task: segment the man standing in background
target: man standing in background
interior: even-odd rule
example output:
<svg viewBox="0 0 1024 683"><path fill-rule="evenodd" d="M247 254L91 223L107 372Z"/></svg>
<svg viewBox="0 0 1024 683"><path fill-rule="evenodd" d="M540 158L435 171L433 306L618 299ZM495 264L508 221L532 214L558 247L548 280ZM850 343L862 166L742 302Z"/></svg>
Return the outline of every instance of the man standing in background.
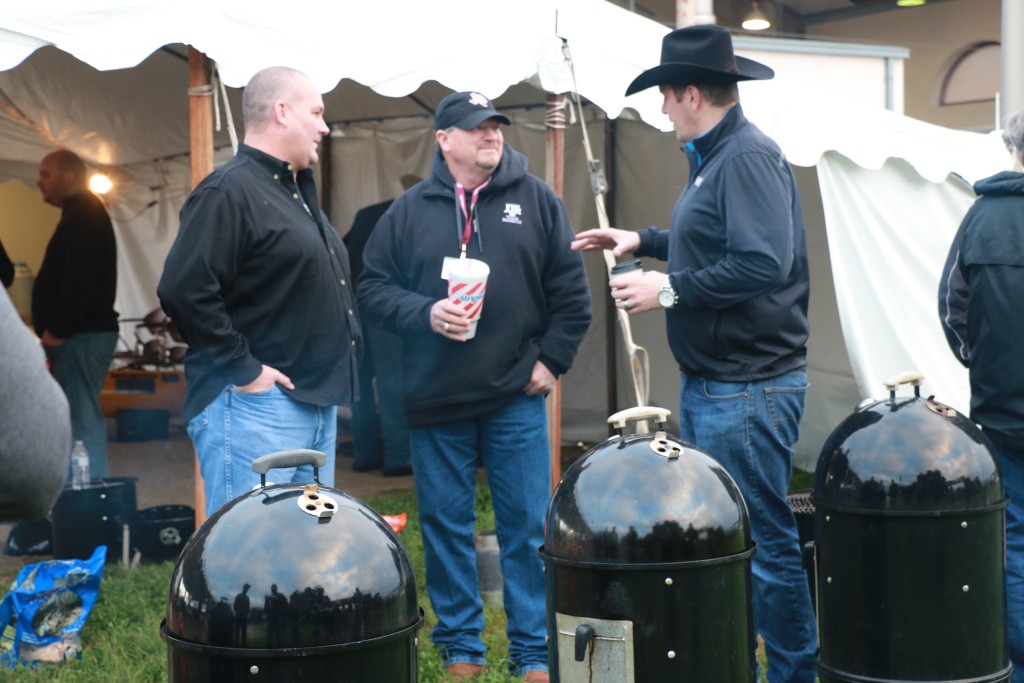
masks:
<svg viewBox="0 0 1024 683"><path fill-rule="evenodd" d="M408 429L402 409L402 338L370 322L363 316L364 347L359 369L360 399L354 402L352 408L353 452L353 470L358 472L381 468L385 476L405 476L411 473ZM358 294L364 248L379 220L395 200L391 199L359 209L355 216L352 226L344 241L349 253L353 279ZM400 181L405 191L422 180L417 176L405 173Z"/></svg>
<svg viewBox="0 0 1024 683"><path fill-rule="evenodd" d="M14 264L10 259L1 241L0 243L0 282L5 288L9 288L12 284L14 280L15 272Z"/></svg>
<svg viewBox="0 0 1024 683"><path fill-rule="evenodd" d="M100 407L100 392L112 359L118 336L118 316L114 308L117 272L117 250L112 224L103 202L87 188L86 166L73 152L61 150L48 155L41 161L37 183L45 202L61 209L61 217L46 249L32 292L32 323L50 362L52 372L67 396L70 408L73 440L82 440L89 453L91 477L100 478L108 475L105 421Z"/></svg>

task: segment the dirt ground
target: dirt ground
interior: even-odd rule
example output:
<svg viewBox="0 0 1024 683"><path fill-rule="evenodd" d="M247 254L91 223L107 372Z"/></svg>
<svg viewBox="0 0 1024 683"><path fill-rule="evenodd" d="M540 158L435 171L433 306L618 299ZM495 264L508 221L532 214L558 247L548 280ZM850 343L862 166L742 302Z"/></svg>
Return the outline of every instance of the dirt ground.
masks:
<svg viewBox="0 0 1024 683"><path fill-rule="evenodd" d="M181 425L171 422L167 439L136 442L108 441L108 454L110 477L135 477L137 505L139 510L158 505L186 505L194 507L195 455L190 441ZM413 476L384 477L380 470L364 473L352 472L351 443L350 438L342 435L352 433L345 425L339 425L339 439L334 486L357 498L361 498L413 487ZM25 564L53 558L44 555L26 556L7 556L0 551L0 576L13 576ZM5 544L13 524L0 524L0 542ZM6 590L4 586L0 591L0 596Z"/></svg>

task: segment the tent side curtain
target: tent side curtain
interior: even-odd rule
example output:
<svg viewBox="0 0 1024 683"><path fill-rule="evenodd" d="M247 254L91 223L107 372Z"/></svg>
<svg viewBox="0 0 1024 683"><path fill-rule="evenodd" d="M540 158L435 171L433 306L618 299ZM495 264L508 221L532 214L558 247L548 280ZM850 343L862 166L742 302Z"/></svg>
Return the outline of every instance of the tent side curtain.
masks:
<svg viewBox="0 0 1024 683"><path fill-rule="evenodd" d="M962 217L974 200L974 193L966 183L952 176L937 184L924 179L905 162L890 159L881 170L865 169L836 153L824 154L817 167L839 314L854 375L867 396L884 397L884 381L902 371L920 371L926 378L922 391L966 414L970 396L966 370L956 361L945 342L937 314L938 281L951 242Z"/></svg>

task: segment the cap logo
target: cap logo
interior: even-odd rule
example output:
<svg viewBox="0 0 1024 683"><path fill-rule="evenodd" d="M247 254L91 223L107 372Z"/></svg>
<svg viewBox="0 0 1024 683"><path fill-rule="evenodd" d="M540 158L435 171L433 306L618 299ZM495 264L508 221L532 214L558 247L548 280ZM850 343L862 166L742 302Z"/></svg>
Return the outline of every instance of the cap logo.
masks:
<svg viewBox="0 0 1024 683"><path fill-rule="evenodd" d="M486 108L490 105L487 98L480 94L476 92L472 92L467 103Z"/></svg>

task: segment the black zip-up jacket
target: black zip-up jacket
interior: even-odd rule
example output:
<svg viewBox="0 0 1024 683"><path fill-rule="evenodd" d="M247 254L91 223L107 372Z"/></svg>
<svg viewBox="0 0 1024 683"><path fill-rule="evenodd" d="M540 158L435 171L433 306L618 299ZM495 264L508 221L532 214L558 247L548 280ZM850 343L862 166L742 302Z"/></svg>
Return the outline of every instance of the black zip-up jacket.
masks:
<svg viewBox="0 0 1024 683"><path fill-rule="evenodd" d="M0 243L0 282L5 288L9 288L13 283L15 272L14 266L6 252L2 243Z"/></svg>
<svg viewBox="0 0 1024 683"><path fill-rule="evenodd" d="M967 212L951 245L940 281L939 296L939 315L949 345L959 361L969 368L972 420L981 425L989 437L1019 450L1024 442L1024 322L1024 309L1019 300L1024 287L1024 173L1003 172L975 183L974 189L979 198Z"/></svg>
<svg viewBox="0 0 1024 683"><path fill-rule="evenodd" d="M157 292L162 306L176 324L189 346L185 359L187 391L183 418L189 421L228 385L245 386L259 375L263 364L276 368L291 379L296 388L288 393L297 400L319 406L339 405L351 401L361 330L356 316L347 253L340 238L319 207L311 168L300 171L296 180L288 164L242 143L235 158L202 180L181 209L181 229L167 257Z"/></svg>
<svg viewBox="0 0 1024 683"><path fill-rule="evenodd" d="M745 118L739 104L735 104L712 130L684 146L691 167L690 180L673 209L669 231L650 228L640 232L641 244L635 254L667 260L669 277L680 300L674 308L665 310L670 348L683 373L719 381L743 382L767 379L807 365L809 270L803 220L795 178L779 146Z"/></svg>
<svg viewBox="0 0 1024 683"><path fill-rule="evenodd" d="M117 273L117 259L116 242L111 221L102 201L90 191L83 191L67 198L62 206L61 218L47 246L43 261L34 282L32 296L32 322L38 336L47 331L59 338L65 339L79 333L113 332L118 330L118 315L114 308Z"/></svg>
<svg viewBox="0 0 1024 683"><path fill-rule="evenodd" d="M464 222L456 204L455 183L440 152L433 158L433 175L398 198L381 219L366 245L357 299L364 318L404 337L404 405L411 426L423 426L483 415L511 399L528 384L535 361L540 360L556 377L568 371L591 320L590 295L582 257L568 247L574 235L563 204L541 180L527 173L526 158L506 145L499 165L478 200L476 226L468 246L468 257L486 262L490 269L482 312L475 338L465 342L453 342L431 331L429 319L430 306L447 295L447 281L440 279L444 257L458 257Z"/></svg>

